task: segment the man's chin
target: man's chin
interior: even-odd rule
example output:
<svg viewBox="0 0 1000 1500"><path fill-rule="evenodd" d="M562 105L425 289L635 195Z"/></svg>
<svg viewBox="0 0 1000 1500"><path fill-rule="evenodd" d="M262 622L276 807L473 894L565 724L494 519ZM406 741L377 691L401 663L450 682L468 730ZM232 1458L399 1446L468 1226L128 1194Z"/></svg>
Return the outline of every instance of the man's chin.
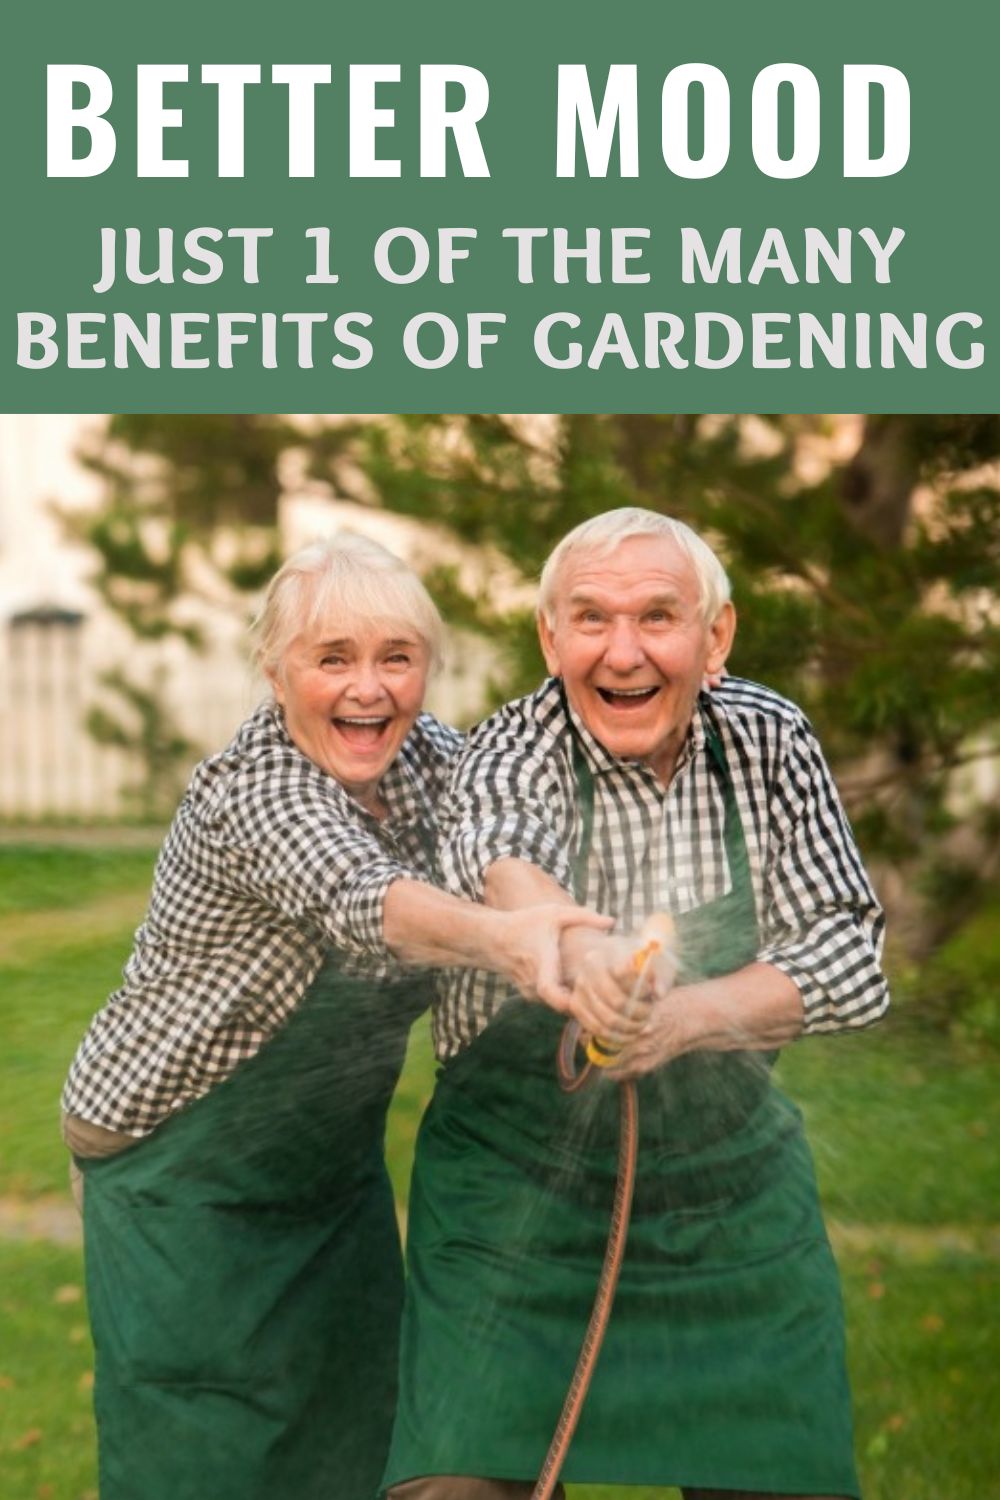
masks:
<svg viewBox="0 0 1000 1500"><path fill-rule="evenodd" d="M602 716L593 716L589 722L585 720L588 729L607 752L617 758L632 760L647 760L655 754L661 738L640 726L627 726L609 722Z"/></svg>

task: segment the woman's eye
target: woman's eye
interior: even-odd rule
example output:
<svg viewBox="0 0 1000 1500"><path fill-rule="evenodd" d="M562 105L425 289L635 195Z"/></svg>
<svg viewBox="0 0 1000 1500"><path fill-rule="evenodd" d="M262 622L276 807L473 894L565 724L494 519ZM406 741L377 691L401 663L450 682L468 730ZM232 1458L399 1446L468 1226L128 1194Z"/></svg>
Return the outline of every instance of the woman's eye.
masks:
<svg viewBox="0 0 1000 1500"><path fill-rule="evenodd" d="M324 667L332 667L337 668L342 667L345 663L345 658L338 655L327 655L322 658L320 665Z"/></svg>
<svg viewBox="0 0 1000 1500"><path fill-rule="evenodd" d="M393 654L386 659L389 664L406 666L410 664L411 659L408 654L402 652Z"/></svg>

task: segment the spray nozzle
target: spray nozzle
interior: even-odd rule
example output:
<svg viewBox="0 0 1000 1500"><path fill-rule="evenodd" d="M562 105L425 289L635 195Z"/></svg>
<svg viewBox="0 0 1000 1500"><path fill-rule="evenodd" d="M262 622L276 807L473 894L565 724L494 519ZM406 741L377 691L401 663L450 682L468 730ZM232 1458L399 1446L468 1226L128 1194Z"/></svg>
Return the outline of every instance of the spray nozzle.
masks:
<svg viewBox="0 0 1000 1500"><path fill-rule="evenodd" d="M676 930L673 918L669 913L661 912L650 916L638 933L638 944L631 957L630 968L636 977L624 1012L626 1016L630 1015L646 983L650 967L662 956L674 955L676 948ZM586 1056L591 1063L600 1068L613 1065L622 1049L620 1044L592 1036L586 1043Z"/></svg>

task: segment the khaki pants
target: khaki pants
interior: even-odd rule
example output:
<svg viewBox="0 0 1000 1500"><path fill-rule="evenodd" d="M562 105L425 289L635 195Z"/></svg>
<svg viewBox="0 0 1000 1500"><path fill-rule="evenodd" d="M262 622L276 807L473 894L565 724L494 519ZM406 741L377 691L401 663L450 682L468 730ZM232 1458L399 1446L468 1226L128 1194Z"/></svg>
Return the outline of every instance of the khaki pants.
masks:
<svg viewBox="0 0 1000 1500"><path fill-rule="evenodd" d="M120 1132L112 1131L65 1113L62 1117L62 1135L73 1156L85 1159L104 1158L116 1154L137 1144L137 1138ZM78 1210L82 1213L83 1201L83 1175L72 1158L70 1168L70 1183L72 1194Z"/></svg>
<svg viewBox="0 0 1000 1500"><path fill-rule="evenodd" d="M458 1476L427 1476L395 1486L389 1490L387 1500L528 1500L534 1488L534 1482L495 1480ZM769 1496L763 1492L687 1489L682 1492L686 1500L769 1500ZM781 1497L773 1496L770 1500L824 1500L824 1497L789 1496ZM565 1490L560 1484L554 1493L556 1500L565 1500Z"/></svg>
<svg viewBox="0 0 1000 1500"><path fill-rule="evenodd" d="M388 1500L528 1500L534 1488L534 1482L494 1480L457 1476L428 1476L393 1487L388 1492ZM763 1492L684 1489L684 1500L825 1500L825 1497L787 1496L772 1496ZM554 1493L555 1500L565 1500L565 1490L560 1484Z"/></svg>
<svg viewBox="0 0 1000 1500"><path fill-rule="evenodd" d="M388 1492L388 1500L529 1500L535 1486L533 1481L512 1481L449 1475L423 1477L392 1487ZM565 1492L561 1484L554 1491L555 1500L565 1500Z"/></svg>

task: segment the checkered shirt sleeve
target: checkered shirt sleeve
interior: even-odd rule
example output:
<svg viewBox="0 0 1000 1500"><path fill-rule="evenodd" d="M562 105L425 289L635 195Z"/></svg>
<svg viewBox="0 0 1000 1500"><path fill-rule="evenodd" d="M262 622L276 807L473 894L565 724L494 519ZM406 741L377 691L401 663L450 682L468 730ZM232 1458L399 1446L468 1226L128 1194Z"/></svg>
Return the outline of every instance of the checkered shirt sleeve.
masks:
<svg viewBox="0 0 1000 1500"><path fill-rule="evenodd" d="M595 820L583 898L587 904L615 917L624 928L637 928L650 912L665 908L680 914L723 896L732 884L725 848L725 786L706 748L705 724L714 723L723 742L747 846L761 943L759 958L790 975L802 993L806 1032L847 1030L875 1022L889 1004L880 964L885 920L862 864L833 781L811 728L799 709L764 686L729 677L699 709L673 781L665 790L646 766L616 760L584 732L583 743L595 779ZM487 870L496 859L517 858L532 862L572 890L572 862L581 832L572 762L572 730L558 683L550 680L531 696L509 705L473 732L455 766L440 824L439 860L444 883L454 894L481 900ZM477 971L447 970L441 976L434 1016L435 1044L440 1058L452 1057L488 1023L511 993L500 978Z"/></svg>
<svg viewBox="0 0 1000 1500"><path fill-rule="evenodd" d="M411 868L382 849L371 830L345 819L340 796L294 769L292 775L271 777L263 766L260 788L251 788L237 816L251 836L233 886L294 923L317 929L341 954L387 961L382 928L383 903L386 891L395 880L413 877Z"/></svg>
<svg viewBox="0 0 1000 1500"><path fill-rule="evenodd" d="M63 1109L94 1124L142 1137L173 1112L203 1095L258 1050L291 1015L332 948L342 969L377 983L401 978L404 972L384 943L382 924L384 894L395 879L434 879L434 812L461 737L422 714L380 784L388 815L381 824L366 812L332 779L294 746L274 705L265 705L241 728L230 747L198 766L158 858L150 906L124 971L123 983L92 1021L73 1062L63 1094Z"/></svg>
<svg viewBox="0 0 1000 1500"><path fill-rule="evenodd" d="M439 818L439 864L445 888L474 901L482 898L486 873L491 865L505 858L525 860L544 870L567 890L572 890L572 851L576 818L574 788L556 738L546 734L528 710L535 700L512 703L470 735L462 754L457 758Z"/></svg>
<svg viewBox="0 0 1000 1500"><path fill-rule="evenodd" d="M482 900L486 872L493 863L505 858L523 859L545 870L567 890L572 890L572 854L578 838L575 786L566 751L561 699L553 684L547 684L530 698L510 704L471 733L462 752L456 759L447 791L439 807L438 869L443 886L454 895L475 901ZM454 1055L482 1029L513 993L504 977L480 970L452 968L439 972L432 1022L436 1054L443 1059Z"/></svg>
<svg viewBox="0 0 1000 1500"><path fill-rule="evenodd" d="M770 802L769 862L763 922L765 941L758 958L787 974L797 984L803 999L806 1032L822 1033L866 1025L878 1019L888 1007L888 988L880 966L884 935L884 916L865 871L829 768L808 722L800 714L792 726Z"/></svg>

